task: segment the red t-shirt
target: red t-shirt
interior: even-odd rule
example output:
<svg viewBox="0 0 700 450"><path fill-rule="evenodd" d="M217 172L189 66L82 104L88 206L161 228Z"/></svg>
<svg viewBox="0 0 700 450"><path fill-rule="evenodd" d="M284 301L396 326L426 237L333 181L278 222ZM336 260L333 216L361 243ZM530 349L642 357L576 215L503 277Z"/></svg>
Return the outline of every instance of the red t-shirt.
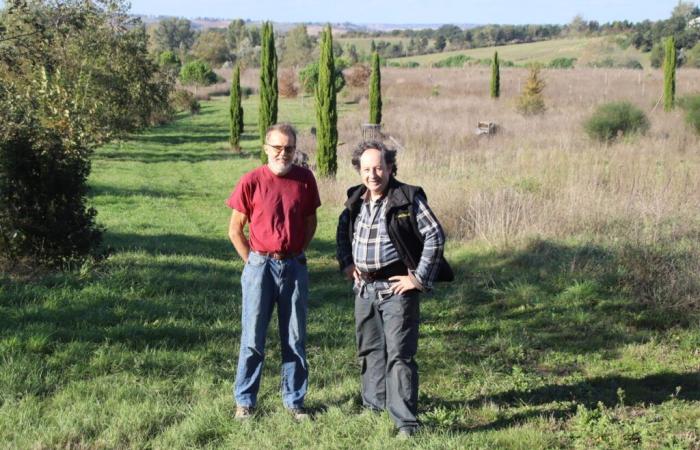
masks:
<svg viewBox="0 0 700 450"><path fill-rule="evenodd" d="M305 230L305 218L314 213L321 203L316 182L312 172L307 169L294 165L285 176L277 176L271 170L266 164L243 175L227 202L227 206L248 216L250 245L253 250L264 252L300 253L303 249Z"/></svg>

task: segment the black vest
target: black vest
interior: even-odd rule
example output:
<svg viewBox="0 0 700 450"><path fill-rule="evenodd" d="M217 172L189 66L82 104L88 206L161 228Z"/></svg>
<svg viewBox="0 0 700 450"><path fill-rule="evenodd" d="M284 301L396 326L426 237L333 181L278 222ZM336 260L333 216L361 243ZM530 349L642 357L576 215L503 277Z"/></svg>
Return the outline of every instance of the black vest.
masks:
<svg viewBox="0 0 700 450"><path fill-rule="evenodd" d="M418 265L423 249L423 238L419 231L414 208L414 198L417 194L427 201L427 198L422 188L402 183L392 177L387 187L386 197L387 201L386 212L387 230L391 241L404 264L411 270L415 270ZM350 214L350 219L348 223L348 233L349 241L352 241L354 230L354 222L359 214L366 190L364 185L353 186L348 191L348 199L345 204ZM454 281L454 273L444 257L441 257L437 276L435 281Z"/></svg>

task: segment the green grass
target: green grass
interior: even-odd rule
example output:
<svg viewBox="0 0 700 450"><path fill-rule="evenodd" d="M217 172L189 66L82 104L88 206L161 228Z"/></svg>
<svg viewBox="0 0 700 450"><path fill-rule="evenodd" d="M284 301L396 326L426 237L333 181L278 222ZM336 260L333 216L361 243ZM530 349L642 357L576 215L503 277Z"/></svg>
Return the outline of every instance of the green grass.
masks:
<svg viewBox="0 0 700 450"><path fill-rule="evenodd" d="M229 210L223 204L240 175L258 164L255 100L245 101L246 131L241 156L227 151L226 101L203 102L202 113L101 148L94 156L91 204L97 208L112 255L101 265L29 280L0 277L0 448L497 448L697 448L700 438L700 327L697 318L653 310L636 302L624 287L615 249L579 242L538 241L503 251L452 242L447 253L457 273L457 281L423 298L419 360L421 379L419 412L426 427L413 444L395 441L389 416L360 411L358 368L354 353L352 292L337 273L334 258L334 231L339 205L322 205L319 230L309 252L311 284L307 349L311 371L307 405L315 411L315 420L297 425L284 413L279 394L279 340L271 324L257 419L243 424L232 421L232 390L240 329L240 273L242 266L226 237ZM292 120L303 129L313 123L313 109L295 100L281 102L281 120Z"/></svg>
<svg viewBox="0 0 700 450"><path fill-rule="evenodd" d="M603 59L608 55L598 46L607 38L572 38L570 39L559 39L530 43L507 45L503 46L462 50L399 58L394 58L389 61L393 62L406 63L410 61L418 62L422 66L427 66L452 56L465 55L475 59L486 59L493 58L494 51L498 51L501 61L511 61L517 65L523 65L536 62L547 64L556 58L580 58L589 52L593 51L601 53L599 58L591 58L595 60ZM648 66L648 56L637 53L643 65Z"/></svg>

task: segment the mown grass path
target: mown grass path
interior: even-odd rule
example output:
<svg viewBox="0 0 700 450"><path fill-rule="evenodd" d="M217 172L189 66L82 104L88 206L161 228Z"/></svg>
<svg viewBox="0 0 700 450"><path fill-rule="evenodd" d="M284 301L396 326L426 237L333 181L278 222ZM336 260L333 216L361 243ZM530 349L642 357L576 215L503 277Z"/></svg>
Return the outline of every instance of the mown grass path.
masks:
<svg viewBox="0 0 700 450"><path fill-rule="evenodd" d="M279 397L279 344L273 319L257 419L243 424L232 421L232 389L240 330L240 273L242 266L226 237L229 210L223 204L241 174L257 165L256 104L246 101L246 131L243 155L228 152L226 101L205 102L201 113L97 150L90 182L99 220L107 227L106 242L113 252L104 265L29 281L0 278L0 446L4 448L414 448L698 448L700 441L700 334L697 318L670 316L641 307L621 289L610 250L587 244L541 241L503 252L454 244L448 250L459 280L423 298L419 359L421 379L420 409L425 428L413 443L396 442L388 415L361 412L358 371L355 358L351 291L336 271L333 236L339 205L324 205L320 211L320 228L310 250L311 293L307 349L311 370L308 406L315 411L315 420L297 425L284 411ZM281 105L281 117L307 129L313 122L313 109L291 100Z"/></svg>

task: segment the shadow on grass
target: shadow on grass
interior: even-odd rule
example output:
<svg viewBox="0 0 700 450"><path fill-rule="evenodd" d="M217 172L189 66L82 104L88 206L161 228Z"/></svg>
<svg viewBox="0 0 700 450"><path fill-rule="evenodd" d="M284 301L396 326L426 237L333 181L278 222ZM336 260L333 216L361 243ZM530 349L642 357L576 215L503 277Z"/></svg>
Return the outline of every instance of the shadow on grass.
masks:
<svg viewBox="0 0 700 450"><path fill-rule="evenodd" d="M628 407L645 407L649 405L658 405L673 399L688 401L700 401L700 372L661 372L638 378L626 377L617 375L593 378L573 384L549 385L536 389L524 391L512 390L495 395L482 397L467 402L449 401L434 397L425 399L422 408L443 408L449 410L460 410L466 407L478 408L485 404L495 404L502 411L527 405L530 408L552 404L553 408L542 410L532 409L528 411L509 414L488 423L475 426L461 423L449 427L452 431L465 432L496 430L516 426L537 417L545 418L566 419L575 414L579 405L593 410L600 404L608 408L624 405Z"/></svg>
<svg viewBox="0 0 700 450"><path fill-rule="evenodd" d="M629 294L622 292L617 256L614 252L592 245L568 246L545 241L537 241L520 251L489 254L456 263L457 281L445 287L441 292L447 299L432 300L441 304L437 309L431 302L422 314L422 323L428 325L444 321L445 307L450 309L449 321L455 323L455 327L426 327L421 335L439 338L448 346L452 355L460 361L473 364L488 361L494 370L509 370L514 365L531 365L539 353L548 350L573 354L585 354L602 351L612 351L627 344L647 341L652 331L684 324L684 317L663 310L663 314L630 298ZM477 321L479 326L471 327Z"/></svg>

